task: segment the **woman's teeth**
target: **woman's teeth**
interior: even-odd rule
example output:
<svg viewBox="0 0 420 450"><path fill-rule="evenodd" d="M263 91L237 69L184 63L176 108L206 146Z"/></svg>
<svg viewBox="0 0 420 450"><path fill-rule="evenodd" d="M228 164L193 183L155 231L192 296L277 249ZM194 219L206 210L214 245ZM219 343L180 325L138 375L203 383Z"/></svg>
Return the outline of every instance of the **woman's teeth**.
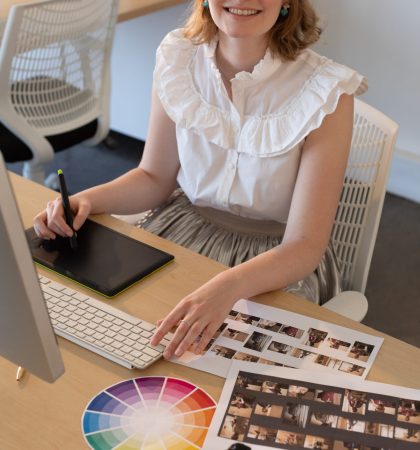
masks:
<svg viewBox="0 0 420 450"><path fill-rule="evenodd" d="M260 11L254 10L246 10L233 8L229 8L228 11L233 14L237 15L241 15L245 16L254 15L258 13Z"/></svg>

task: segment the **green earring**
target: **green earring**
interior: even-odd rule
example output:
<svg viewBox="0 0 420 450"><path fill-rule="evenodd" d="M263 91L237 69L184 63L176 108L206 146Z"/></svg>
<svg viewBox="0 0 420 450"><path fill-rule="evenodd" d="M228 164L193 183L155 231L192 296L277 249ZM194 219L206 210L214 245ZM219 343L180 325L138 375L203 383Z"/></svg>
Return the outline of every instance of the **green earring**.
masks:
<svg viewBox="0 0 420 450"><path fill-rule="evenodd" d="M209 4L208 0L204 0L202 4L203 7L206 8L210 5Z"/></svg>
<svg viewBox="0 0 420 450"><path fill-rule="evenodd" d="M280 14L282 17L286 17L289 13L289 9L290 5L289 7L282 7L280 13Z"/></svg>

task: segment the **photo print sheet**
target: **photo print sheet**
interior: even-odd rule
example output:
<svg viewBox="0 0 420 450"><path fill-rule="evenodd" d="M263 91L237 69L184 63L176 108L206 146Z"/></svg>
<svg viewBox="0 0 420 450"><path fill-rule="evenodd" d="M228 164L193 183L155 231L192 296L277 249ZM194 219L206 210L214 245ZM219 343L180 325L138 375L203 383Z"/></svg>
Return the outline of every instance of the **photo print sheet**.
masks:
<svg viewBox="0 0 420 450"><path fill-rule="evenodd" d="M245 300L238 300L227 318L208 345L204 354L200 356L188 351L180 358L172 357L171 361L223 377L227 376L231 362L236 360L311 370L331 371L355 375L364 379L369 371L383 341L381 338L284 310L263 305Z"/></svg>
<svg viewBox="0 0 420 450"><path fill-rule="evenodd" d="M364 380L360 378L304 371L240 362L233 362L207 436L203 449L210 450L219 449L223 450L238 442L253 450L272 448L295 450L313 449L332 450L411 450L420 449L420 390L412 389Z"/></svg>

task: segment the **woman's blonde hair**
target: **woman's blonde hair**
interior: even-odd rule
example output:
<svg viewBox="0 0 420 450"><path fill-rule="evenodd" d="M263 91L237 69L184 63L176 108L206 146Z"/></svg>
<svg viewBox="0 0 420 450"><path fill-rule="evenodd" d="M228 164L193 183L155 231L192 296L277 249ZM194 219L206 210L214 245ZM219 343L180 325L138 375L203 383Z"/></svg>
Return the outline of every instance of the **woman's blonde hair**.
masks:
<svg viewBox="0 0 420 450"><path fill-rule="evenodd" d="M310 0L289 0L290 7L286 18L280 15L270 32L269 37L269 47L274 54L278 55L285 60L294 60L301 51L315 43L320 38L321 30L318 25L318 17L309 1ZM191 13L184 26L184 36L189 39L195 44L208 43L216 36L218 29L212 18L208 7L203 7L203 0L194 0Z"/></svg>

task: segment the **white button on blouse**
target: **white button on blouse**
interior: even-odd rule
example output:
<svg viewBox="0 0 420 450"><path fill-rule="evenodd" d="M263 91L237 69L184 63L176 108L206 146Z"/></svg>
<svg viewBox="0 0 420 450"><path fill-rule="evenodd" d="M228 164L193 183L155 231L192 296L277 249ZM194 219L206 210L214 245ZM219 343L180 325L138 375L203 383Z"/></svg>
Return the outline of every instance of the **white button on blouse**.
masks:
<svg viewBox="0 0 420 450"><path fill-rule="evenodd" d="M267 51L265 56L254 68L253 73L239 72L232 81L232 102L228 96L215 62L216 40L210 44L194 45L187 39L183 38L181 30L175 30L166 36L157 50L154 85L167 114L175 123L180 165L177 181L193 204L220 209L246 217L287 222L292 197L304 140L309 133L320 126L324 117L336 109L339 98L343 93L359 95L365 91L367 86L366 80L355 71L319 55L308 49L302 52L294 62L284 62Z"/></svg>

